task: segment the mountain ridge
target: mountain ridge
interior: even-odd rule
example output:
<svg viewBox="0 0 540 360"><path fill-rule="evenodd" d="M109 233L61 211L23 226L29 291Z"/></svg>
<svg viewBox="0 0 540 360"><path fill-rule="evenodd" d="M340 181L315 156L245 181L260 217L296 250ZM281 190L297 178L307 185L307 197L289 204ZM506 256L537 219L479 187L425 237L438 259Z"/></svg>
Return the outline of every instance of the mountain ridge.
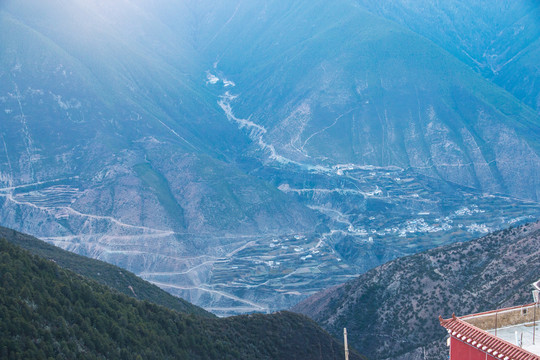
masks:
<svg viewBox="0 0 540 360"><path fill-rule="evenodd" d="M268 315L248 315L225 319L211 318L182 314L148 302L136 300L58 266L0 238L0 311L2 318L0 325L0 354L2 358L37 358L130 359L269 359L339 359L343 350L341 345L312 321L301 315L285 312ZM354 350L351 354L351 359L362 359Z"/></svg>
<svg viewBox="0 0 540 360"><path fill-rule="evenodd" d="M539 258L540 224L538 222L497 232L476 240L449 245L395 260L367 272L356 279L313 296L292 308L292 310L308 315L333 334L339 334L343 327L347 327L351 344L369 357L375 359L444 359L446 351L444 344L445 331L439 325L438 316L463 315L528 303L532 301L531 284L540 278Z"/></svg>
<svg viewBox="0 0 540 360"><path fill-rule="evenodd" d="M8 228L0 227L0 237L12 244L20 247L39 257L53 262L63 268L107 286L123 294L139 300L145 300L168 308L179 312L211 318L215 316L201 308L193 305L183 299L173 296L154 285L148 283L131 273L125 270L101 261L81 256L54 246L31 236L20 233Z"/></svg>

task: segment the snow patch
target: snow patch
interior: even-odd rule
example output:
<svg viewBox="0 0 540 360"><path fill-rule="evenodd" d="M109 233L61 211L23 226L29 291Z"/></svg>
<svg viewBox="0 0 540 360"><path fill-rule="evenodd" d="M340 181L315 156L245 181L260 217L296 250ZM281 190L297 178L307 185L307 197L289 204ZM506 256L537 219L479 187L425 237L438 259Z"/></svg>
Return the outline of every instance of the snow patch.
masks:
<svg viewBox="0 0 540 360"><path fill-rule="evenodd" d="M27 91L32 95L40 95L40 96L44 95L44 91L41 89L34 89L29 87Z"/></svg>
<svg viewBox="0 0 540 360"><path fill-rule="evenodd" d="M57 95L51 92L52 97L63 110L76 109L77 109L81 108L82 104L77 100L76 99L72 99L68 101L63 101L61 95Z"/></svg>
<svg viewBox="0 0 540 360"><path fill-rule="evenodd" d="M209 72L207 72L207 84L211 84L214 85L218 83L220 79L216 76Z"/></svg>
<svg viewBox="0 0 540 360"><path fill-rule="evenodd" d="M13 185L13 180L11 175L9 174L0 172L0 184L4 184L10 187Z"/></svg>
<svg viewBox="0 0 540 360"><path fill-rule="evenodd" d="M250 139L255 142L262 151L269 153L269 159L284 164L290 164L292 163L300 166L304 165L279 155L273 145L266 143L263 137L267 132L266 128L263 127L250 120L250 118L246 119L237 118L233 113L230 101L236 99L238 95L232 95L228 91L220 97L218 104L225 113L228 120L237 124L239 129L248 130Z"/></svg>

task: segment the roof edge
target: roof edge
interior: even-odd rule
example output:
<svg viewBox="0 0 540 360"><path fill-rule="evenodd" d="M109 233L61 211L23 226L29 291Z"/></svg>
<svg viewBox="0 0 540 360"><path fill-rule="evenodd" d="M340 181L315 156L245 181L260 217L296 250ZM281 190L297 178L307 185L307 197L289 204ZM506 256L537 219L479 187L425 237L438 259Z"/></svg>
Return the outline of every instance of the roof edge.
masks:
<svg viewBox="0 0 540 360"><path fill-rule="evenodd" d="M540 356L532 353L516 345L504 340L477 327L468 323L460 318L456 317L454 313L451 319L443 319L442 316L439 316L440 325L446 329L452 337L463 341L463 337L467 339L472 339L470 346L474 346L485 352L483 348L481 349L477 346L473 345L474 342L478 342L492 350L493 351L489 354L496 357L499 353L503 355L502 359L523 360L540 360ZM485 338L489 339L490 346L485 345ZM467 330L468 334L463 334L463 330ZM472 338L477 336L477 339Z"/></svg>

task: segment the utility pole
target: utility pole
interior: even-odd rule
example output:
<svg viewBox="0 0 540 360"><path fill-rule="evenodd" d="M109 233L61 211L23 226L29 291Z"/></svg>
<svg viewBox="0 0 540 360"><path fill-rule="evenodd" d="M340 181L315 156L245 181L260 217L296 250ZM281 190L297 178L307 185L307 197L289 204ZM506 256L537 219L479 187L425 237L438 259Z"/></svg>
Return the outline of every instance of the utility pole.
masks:
<svg viewBox="0 0 540 360"><path fill-rule="evenodd" d="M347 330L348 329L344 328L344 342L345 356L345 360L349 360L349 352L348 345L347 334Z"/></svg>
<svg viewBox="0 0 540 360"><path fill-rule="evenodd" d="M540 280L532 284L535 289L535 290L532 291L534 301L533 320L532 344L535 345L536 331L536 311L538 306L539 308L540 304L540 298L539 293L540 295L540 289L538 285L540 282Z"/></svg>
<svg viewBox="0 0 540 360"><path fill-rule="evenodd" d="M538 305L538 303L537 302L534 306L533 319L533 345L535 345L535 338L536 318L536 309Z"/></svg>

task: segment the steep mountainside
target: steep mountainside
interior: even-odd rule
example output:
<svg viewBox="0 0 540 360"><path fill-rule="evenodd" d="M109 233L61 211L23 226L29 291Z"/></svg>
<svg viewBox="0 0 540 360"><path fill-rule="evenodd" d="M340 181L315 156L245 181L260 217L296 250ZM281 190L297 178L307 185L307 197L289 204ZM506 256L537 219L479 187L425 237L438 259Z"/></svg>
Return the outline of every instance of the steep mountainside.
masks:
<svg viewBox="0 0 540 360"><path fill-rule="evenodd" d="M401 24L433 41L484 76L507 90L528 105L540 112L540 84L538 80L540 69L536 66L540 57L540 3L532 0L516 1L494 0L455 0L440 2L425 0L412 1L400 0L381 1L369 0L357 0L360 4L374 13Z"/></svg>
<svg viewBox="0 0 540 360"><path fill-rule="evenodd" d="M302 316L286 312L270 315L254 315L223 319L212 319L178 313L150 303L135 300L88 279L61 268L52 262L34 256L4 240L0 240L0 347L2 358L44 359L49 358L112 359L322 359L341 359L343 351L342 346L312 321ZM361 359L353 352L352 359Z"/></svg>
<svg viewBox="0 0 540 360"><path fill-rule="evenodd" d="M61 249L28 235L23 234L7 228L0 227L0 238L6 240L10 243L18 246L44 259L52 261L63 268L96 281L128 296L141 300L145 300L168 308L179 312L207 317L215 317L203 309L192 304L180 298L173 296L157 287L141 279L132 273L113 265L97 260L78 255Z"/></svg>
<svg viewBox="0 0 540 360"><path fill-rule="evenodd" d="M402 27L373 15L351 0L341 0L330 3L325 1L300 1L284 6L269 1L264 8L238 1L234 14L212 42L211 55L218 62L210 72L221 73L236 84L236 88L223 90L221 105L230 117L250 120L239 124L251 132L254 147L275 161L332 167L341 164L367 165L411 169L421 174L492 193L502 193L534 200L538 199L540 186L534 178L540 167L538 135L540 131L538 116L514 97L483 79L467 66L430 41ZM518 179L513 175L517 172L524 175ZM253 30L245 35L245 27Z"/></svg>
<svg viewBox="0 0 540 360"><path fill-rule="evenodd" d="M34 235L61 248L118 265L173 293L219 314L281 310L328 286L332 286L394 258L452 242L466 240L497 229L540 217L540 119L533 109L496 84L457 54L460 43L448 46L395 19L368 1L188 0L74 1L0 0L0 224ZM536 37L536 27L527 25L519 33L505 32L505 42ZM511 18L534 15L537 7L513 8ZM500 28L486 17L484 30L494 35ZM489 2L473 0L477 12ZM530 81L537 82L537 72L530 70ZM492 51L503 56L503 44ZM458 25L459 16L448 22Z"/></svg>
<svg viewBox="0 0 540 360"><path fill-rule="evenodd" d="M439 325L438 316L462 315L532 302L531 286L540 276L540 222L498 232L470 242L454 244L396 260L374 269L352 281L312 296L292 309L296 311L308 315L332 333L339 334L343 327L347 327L351 344L371 359L447 359L446 332Z"/></svg>
<svg viewBox="0 0 540 360"><path fill-rule="evenodd" d="M173 230L179 233L251 233L256 230L285 231L311 226L310 210L295 204L276 189L239 171L227 158L228 153L235 154L248 139L218 113L218 106L198 77L205 75L198 67L198 58L188 43L177 41L187 36L174 33L132 3L75 1L68 4L56 0L46 4L26 0L7 3L1 17L4 68L9 70L2 73L1 103L7 120L2 125L4 170L1 177L6 187L32 184L38 189L47 189L52 185L62 186L66 191L58 193L57 205L69 205L83 214L68 214L89 221L87 214L113 216L119 220L161 230ZM71 233L69 226L64 230L52 224L41 232L57 236ZM290 213L297 211L295 224L280 214L286 210ZM7 198L7 202L24 203L24 199ZM40 11L42 18L32 17L33 11ZM250 193L259 195L254 201Z"/></svg>
<svg viewBox="0 0 540 360"><path fill-rule="evenodd" d="M238 250L255 238L303 232L316 227L318 214L259 178L244 173L232 160L248 140L221 112L217 103L204 87L205 74L186 34L174 32L135 3L122 2L52 1L47 3L26 0L2 2L0 10L1 72L0 88L1 122L0 214L1 224L36 235L71 251L117 264L137 273L184 272L189 275L173 284L182 286L197 299L200 292L211 295L207 305L222 298L218 293L198 289L208 281L208 271L214 261ZM194 266L200 273L189 273Z"/></svg>

